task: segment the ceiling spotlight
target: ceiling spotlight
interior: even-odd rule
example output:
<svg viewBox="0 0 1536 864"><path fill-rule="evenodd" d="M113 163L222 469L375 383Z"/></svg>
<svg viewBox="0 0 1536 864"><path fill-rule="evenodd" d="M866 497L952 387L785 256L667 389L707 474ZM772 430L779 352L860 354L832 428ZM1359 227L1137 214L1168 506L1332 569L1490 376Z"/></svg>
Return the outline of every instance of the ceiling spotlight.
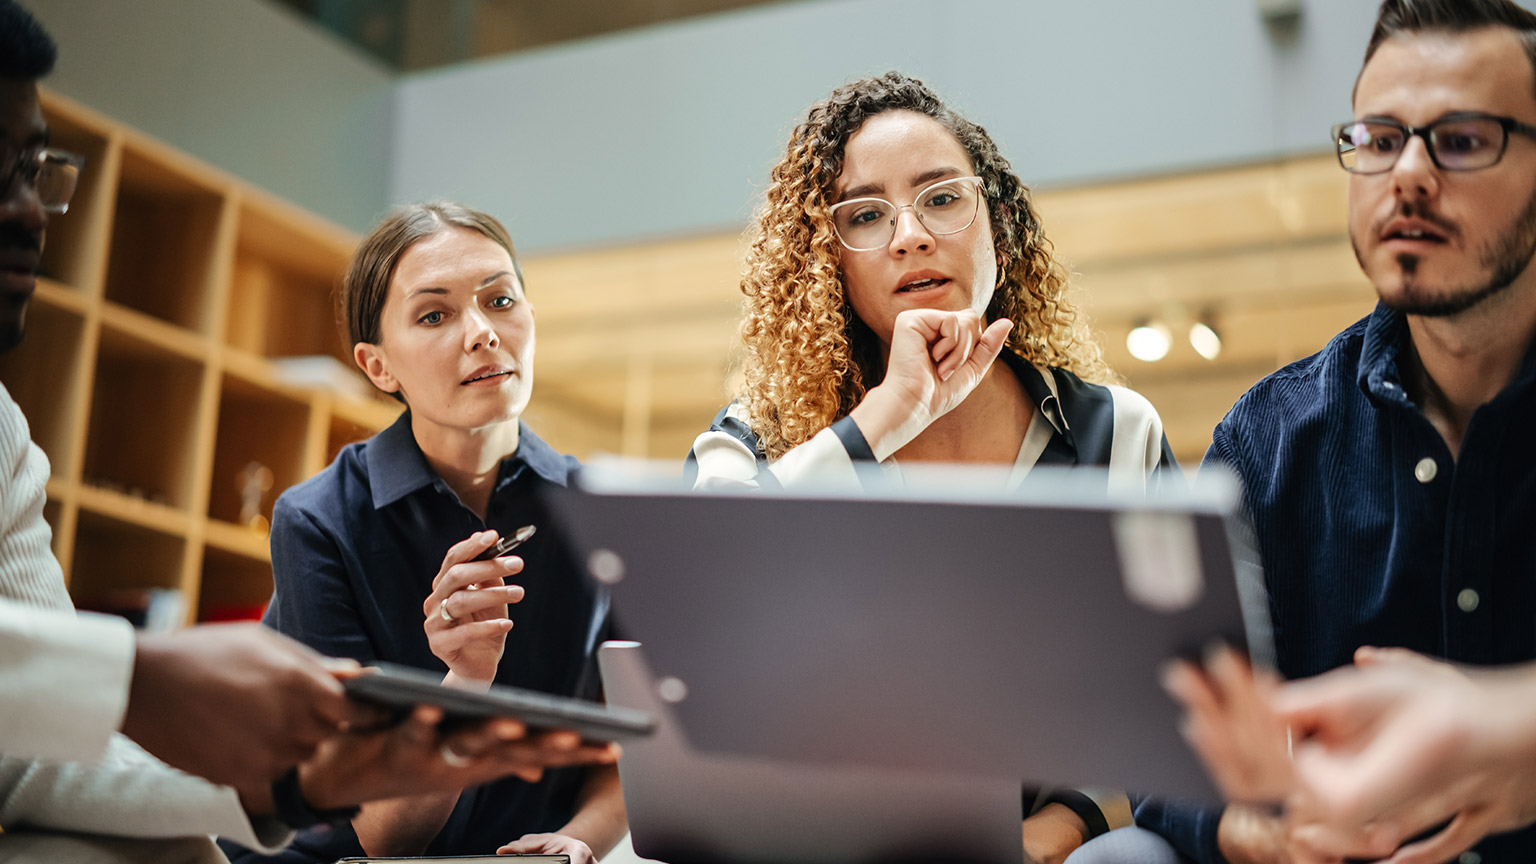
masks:
<svg viewBox="0 0 1536 864"><path fill-rule="evenodd" d="M1194 350L1207 360L1215 360L1219 355L1222 349L1222 344L1220 336L1213 326L1205 321L1198 321L1192 325L1189 331L1189 341Z"/></svg>
<svg viewBox="0 0 1536 864"><path fill-rule="evenodd" d="M1147 362L1155 362L1165 358L1171 346L1171 334L1167 326L1159 322L1144 321L1137 324L1126 336L1126 347L1130 354L1137 359Z"/></svg>

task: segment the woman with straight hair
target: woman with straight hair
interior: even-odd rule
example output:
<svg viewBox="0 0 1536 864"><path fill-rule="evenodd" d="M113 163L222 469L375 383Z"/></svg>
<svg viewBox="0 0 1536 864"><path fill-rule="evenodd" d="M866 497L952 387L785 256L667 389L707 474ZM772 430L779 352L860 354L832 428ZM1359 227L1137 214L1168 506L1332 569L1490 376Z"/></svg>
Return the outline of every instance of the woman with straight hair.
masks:
<svg viewBox="0 0 1536 864"><path fill-rule="evenodd" d="M346 446L325 471L283 493L276 505L271 534L275 592L265 623L329 655L396 663L441 673L445 684L483 689L493 682L567 696L599 698L594 651L609 631L607 597L576 565L539 501L540 488L567 484L577 462L541 441L521 420L533 384L534 315L510 239L494 217L447 201L397 208L363 240L347 268L340 299L355 362L378 388L404 403L407 409L393 425L366 441ZM626 826L612 748L587 745L571 732L546 733L545 766L456 795L431 795L369 804L339 831L303 834L283 860L330 861L349 855L394 856L545 852L571 855L572 864L590 864L622 839ZM514 552L479 561L501 538L524 538Z"/></svg>

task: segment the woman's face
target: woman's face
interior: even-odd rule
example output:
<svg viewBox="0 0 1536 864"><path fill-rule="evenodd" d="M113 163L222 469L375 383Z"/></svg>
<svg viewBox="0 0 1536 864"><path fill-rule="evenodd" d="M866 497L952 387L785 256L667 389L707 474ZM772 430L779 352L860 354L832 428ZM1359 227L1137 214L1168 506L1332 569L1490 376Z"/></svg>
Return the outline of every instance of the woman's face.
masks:
<svg viewBox="0 0 1536 864"><path fill-rule="evenodd" d="M998 271L987 205L982 200L974 222L956 234L932 235L909 206L919 192L938 181L975 174L966 150L950 132L930 117L909 111L889 111L870 118L847 140L843 170L833 187L834 204L851 198L880 197L899 208L894 233L886 246L866 251L842 250L841 268L845 290L852 309L888 348L897 314L910 308L971 309L983 316L997 282Z"/></svg>
<svg viewBox="0 0 1536 864"><path fill-rule="evenodd" d="M534 309L526 299L506 248L474 230L454 226L415 242L399 259L382 308L379 344L360 343L353 349L359 366L384 391L403 394L417 422L425 421L442 427L471 430L519 418L530 399L533 381Z"/></svg>

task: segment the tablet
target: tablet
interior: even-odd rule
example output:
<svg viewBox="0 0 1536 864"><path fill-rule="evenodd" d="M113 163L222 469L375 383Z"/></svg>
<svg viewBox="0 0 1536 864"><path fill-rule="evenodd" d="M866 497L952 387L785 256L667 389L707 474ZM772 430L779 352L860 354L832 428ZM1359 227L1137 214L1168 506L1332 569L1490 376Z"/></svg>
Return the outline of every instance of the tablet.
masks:
<svg viewBox="0 0 1536 864"><path fill-rule="evenodd" d="M510 859L521 859L520 864L570 864L569 855L532 853L530 854L498 855L439 856L387 857L352 857L340 859L335 864L374 864L378 862L420 861L460 862L460 864L505 864Z"/></svg>
<svg viewBox="0 0 1536 864"><path fill-rule="evenodd" d="M662 699L690 747L697 751L820 765L1008 777L1046 786L1114 787L1167 797L1219 800L1203 768L1179 735L1180 709L1158 685L1162 664L1217 639L1268 657L1263 584L1238 577L1237 545L1227 534L1238 497L1236 484L1205 472L1195 483L1121 490L1104 471L1034 469L1016 491L982 487L961 468L944 467L942 481L915 483L913 466L903 466L904 485L832 489L697 492L654 478L584 471L577 487L547 489L553 521L596 581L609 586L623 631L642 641Z"/></svg>
<svg viewBox="0 0 1536 864"><path fill-rule="evenodd" d="M510 717L523 721L534 730L567 729L578 731L586 740L615 741L651 734L655 726L654 719L644 712L495 684L485 693L444 686L438 674L384 662L365 669L361 675L343 681L347 692L351 697L405 710L418 703L442 707L447 720L474 720L493 717Z"/></svg>
<svg viewBox="0 0 1536 864"><path fill-rule="evenodd" d="M570 857L565 855L531 853L531 854L499 855L440 856L388 857L352 857L340 859L335 864L374 864L378 862L422 861L460 862L460 864L505 864L510 859L521 859L521 864L570 864Z"/></svg>

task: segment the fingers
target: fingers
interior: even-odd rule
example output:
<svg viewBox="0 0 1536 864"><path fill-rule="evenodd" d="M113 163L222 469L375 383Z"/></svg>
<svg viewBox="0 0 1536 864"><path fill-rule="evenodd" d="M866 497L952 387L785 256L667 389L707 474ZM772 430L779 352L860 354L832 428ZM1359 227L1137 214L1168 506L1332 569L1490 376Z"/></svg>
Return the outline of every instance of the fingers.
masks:
<svg viewBox="0 0 1536 864"><path fill-rule="evenodd" d="M1006 318L1000 318L986 327L978 341L978 350L975 355L979 358L985 358L979 362L984 367L989 366L1001 352L1013 327L1013 322Z"/></svg>
<svg viewBox="0 0 1536 864"><path fill-rule="evenodd" d="M350 658L327 657L321 656L320 661L327 672L337 679L343 681L361 674L363 667L357 660Z"/></svg>
<svg viewBox="0 0 1536 864"><path fill-rule="evenodd" d="M433 581L433 588L436 589L438 583L451 568L458 564L469 562L492 547L499 537L498 532L489 530L473 533L474 534L450 547L446 552L437 575Z"/></svg>
<svg viewBox="0 0 1536 864"><path fill-rule="evenodd" d="M1437 864L1455 859L1489 833L1493 826L1493 816L1488 808L1461 812L1442 830L1429 838L1403 846L1389 860L1389 864Z"/></svg>
<svg viewBox="0 0 1536 864"><path fill-rule="evenodd" d="M515 586L498 586L476 590L466 589L454 592L433 605L428 614L429 620L434 617L442 619L442 609L446 609L446 614L456 621L474 618L477 613L492 612L497 617L506 617L508 604L520 602L524 595L524 588ZM449 621L443 619L443 625L452 625Z"/></svg>
<svg viewBox="0 0 1536 864"><path fill-rule="evenodd" d="M951 313L944 313L939 322L939 338L932 343L929 350L931 360L936 364L935 373L940 381L946 381L974 355L984 329L984 321L969 309Z"/></svg>
<svg viewBox="0 0 1536 864"><path fill-rule="evenodd" d="M484 561L455 564L435 579L433 590L423 602L423 614L427 615L436 611L437 604L444 598L456 592L476 586L483 588L502 585L505 577L520 572L523 568L523 560L516 555Z"/></svg>
<svg viewBox="0 0 1536 864"><path fill-rule="evenodd" d="M1205 764L1213 779L1229 799L1237 801L1278 801L1286 797L1294 785L1284 724L1267 704L1266 692L1272 683L1254 676L1246 662L1228 647L1212 652L1204 669L1186 661L1174 662L1164 672L1164 688L1187 710L1181 732Z"/></svg>
<svg viewBox="0 0 1536 864"><path fill-rule="evenodd" d="M460 621L452 626L447 626L433 634L431 648L439 658L445 654L451 656L467 645L480 640L502 639L513 627L513 622L508 618L497 618L484 621Z"/></svg>
<svg viewBox="0 0 1536 864"><path fill-rule="evenodd" d="M443 743L454 752L470 758L481 758L509 742L525 740L527 733L525 724L516 719L503 717L489 719L455 731L444 736Z"/></svg>

